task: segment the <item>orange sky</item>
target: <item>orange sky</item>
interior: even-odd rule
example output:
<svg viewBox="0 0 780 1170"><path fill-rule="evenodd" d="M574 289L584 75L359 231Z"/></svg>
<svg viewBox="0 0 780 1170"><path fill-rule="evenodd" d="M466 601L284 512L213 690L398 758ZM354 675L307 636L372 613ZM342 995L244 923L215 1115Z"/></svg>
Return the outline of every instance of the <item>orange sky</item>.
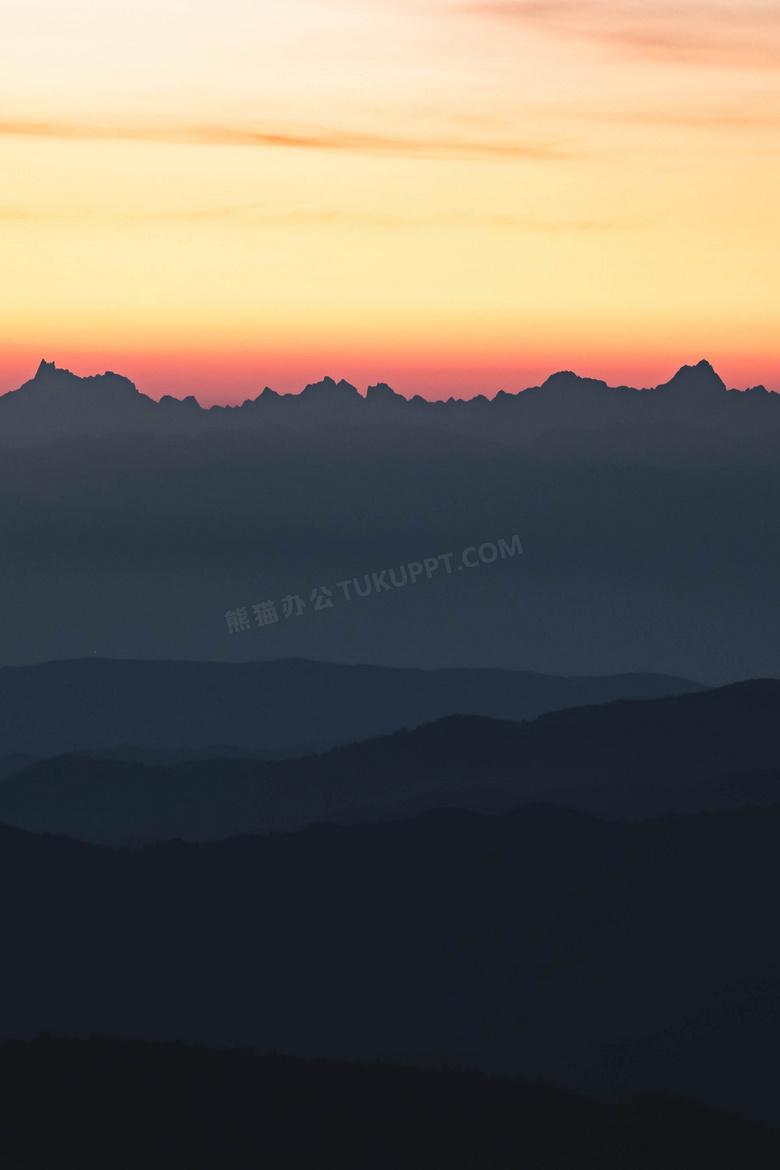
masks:
<svg viewBox="0 0 780 1170"><path fill-rule="evenodd" d="M708 357L731 386L763 383L779 391L780 5L726 0L567 0L473 3L421 0L389 6L369 0L154 0L107 5L96 0L29 0L3 15L0 43L0 392L18 385L44 357L83 374L116 368L150 394L194 392L203 402L240 400L267 385L289 391L328 373L359 385L384 379L403 392L440 396L522 388L561 368L645 386L668 378L678 365Z"/></svg>

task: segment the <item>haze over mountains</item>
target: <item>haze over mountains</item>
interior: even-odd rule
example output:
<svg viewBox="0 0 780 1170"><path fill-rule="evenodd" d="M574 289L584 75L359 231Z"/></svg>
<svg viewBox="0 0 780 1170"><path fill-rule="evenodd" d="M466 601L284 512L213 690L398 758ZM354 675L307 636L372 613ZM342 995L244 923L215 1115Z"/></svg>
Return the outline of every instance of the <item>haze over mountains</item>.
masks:
<svg viewBox="0 0 780 1170"><path fill-rule="evenodd" d="M623 699L642 699L696 692L705 688L691 680L649 675L584 678L559 678L505 670L420 670L288 660L232 664L228 663L107 660L93 658L23 667L0 667L0 757L14 755L48 756L76 752L106 752L130 748L148 752L197 755L208 751L245 755L289 755L318 751L434 721L446 715L480 715L517 721L531 719L547 711Z"/></svg>
<svg viewBox="0 0 780 1170"><path fill-rule="evenodd" d="M539 801L621 819L638 820L667 814L768 806L780 803L780 746L776 732L780 715L780 682L766 679L710 691L653 699L627 700L548 713L529 723L506 722L480 716L452 715L431 724L304 757L278 761L237 758L158 758L146 753L112 753L100 759L74 753L28 765L20 758L4 761L6 774L0 781L0 822L34 831L67 834L93 843L119 845L177 838L192 841L215 840L237 834L296 831L323 820L351 824L394 820L434 809L462 808L497 813Z"/></svg>
<svg viewBox="0 0 780 1170"><path fill-rule="evenodd" d="M45 363L34 380L0 399L0 645L0 877L6 889L0 920L8 961L0 966L0 1036L109 1034L320 1056L448 1065L548 1080L604 1100L621 1101L642 1090L667 1090L780 1125L774 1082L780 966L774 904L780 854L780 462L780 398L760 389L729 391L705 362L648 391L614 387L563 373L519 395L435 404L325 380L292 397L265 393L243 407L202 410L194 399L151 401L116 374L83 380Z"/></svg>
<svg viewBox="0 0 780 1170"><path fill-rule="evenodd" d="M495 399L445 403L407 402L381 390L364 398L343 384L317 384L298 396L263 395L248 407L201 410L193 400L152 402L115 374L84 380L47 366L23 388L0 398L0 537L4 558L0 584L0 643L8 665L91 657L241 661L288 658L393 666L505 668L554 675L667 674L714 684L780 674L780 545L779 397L759 390L727 391L711 369L700 363L653 390L629 390L557 374L542 387ZM522 542L522 556L439 575L345 604L336 583L515 536ZM226 612L293 595L302 597L307 613L229 637ZM333 607L315 612L308 600L323 585L333 593Z"/></svg>

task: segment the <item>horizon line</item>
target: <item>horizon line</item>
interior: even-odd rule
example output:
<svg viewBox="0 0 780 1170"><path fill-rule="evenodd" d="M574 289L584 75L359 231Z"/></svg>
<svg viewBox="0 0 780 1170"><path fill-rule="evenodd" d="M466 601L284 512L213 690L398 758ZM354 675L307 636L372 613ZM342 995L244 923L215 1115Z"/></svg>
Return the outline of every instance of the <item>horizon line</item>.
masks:
<svg viewBox="0 0 780 1170"><path fill-rule="evenodd" d="M259 401L266 395L282 399L298 398L307 391L329 385L335 388L343 387L345 391L353 391L358 398L367 402L370 390L385 390L395 398L408 403L421 402L431 405L475 401L480 399L492 403L497 397L517 398L527 391L541 389L554 379L565 377L602 386L608 390L632 390L639 393L664 387L685 371L708 370L721 383L726 392L746 393L751 390L763 390L770 394L779 392L769 390L762 384L747 386L742 390L736 387L728 387L707 358L678 367L669 379L654 386L632 386L625 383L611 385L604 379L578 374L572 369L556 369L539 384L526 386L517 391L497 390L490 395L480 392L467 397L456 398L453 394L447 398L429 399L418 393L410 396L397 391L386 382L380 381L367 385L365 393L343 378L337 380L327 374L317 381L306 383L299 391L277 391L267 385L253 398L249 397L234 403L216 403L204 407L193 393L180 398L165 392L158 399L144 392L130 379L114 370L107 369L97 374L81 375L42 358L34 375L19 386L0 395L0 399L16 393L37 380L48 371L69 376L82 382L109 376L121 378L131 384L139 395L159 405L165 399L179 403L194 402L200 410L207 412L214 409L237 409Z"/></svg>

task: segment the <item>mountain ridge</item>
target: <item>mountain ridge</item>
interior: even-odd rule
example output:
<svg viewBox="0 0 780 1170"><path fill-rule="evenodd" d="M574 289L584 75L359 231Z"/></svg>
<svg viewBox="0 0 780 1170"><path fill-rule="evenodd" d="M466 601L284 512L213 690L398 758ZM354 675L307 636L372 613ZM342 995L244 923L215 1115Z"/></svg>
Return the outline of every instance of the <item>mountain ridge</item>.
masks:
<svg viewBox="0 0 780 1170"><path fill-rule="evenodd" d="M417 394L408 399L380 381L361 394L353 384L327 376L304 387L299 393L278 393L269 387L239 404L202 407L192 394L180 399L166 393L158 401L139 391L132 381L111 371L84 378L43 359L34 377L0 397L0 440L34 441L38 437L158 429L197 434L258 427L273 433L292 424L306 431L331 422L365 431L395 425L402 433L393 437L397 445L410 441L403 428L429 429L460 434L465 425L471 442L504 445L566 426L588 430L635 422L686 422L711 428L758 434L767 425L780 427L780 398L759 385L743 390L729 389L705 359L694 365L684 365L666 382L647 389L613 385L569 371L556 371L540 385L513 392L501 390L490 400L482 393L469 398L428 400Z"/></svg>
<svg viewBox="0 0 780 1170"><path fill-rule="evenodd" d="M316 1170L336 1166L375 1170L451 1170L455 1163L462 1169L516 1170L518 1148L526 1170L612 1170L623 1170L651 1148L658 1163L675 1170L680 1147L693 1151L708 1170L731 1170L735 1163L766 1170L780 1160L780 1133L682 1099L648 1095L619 1107L548 1084L453 1070L427 1070L399 1065L300 1059L242 1049L228 1051L182 1044L95 1037L85 1039L42 1036L32 1041L0 1043L0 1076L11 1088L6 1097L0 1151L6 1170L26 1168L44 1143L81 1170L128 1170L128 1148L135 1167L161 1170L160 1150L176 1150L186 1170L214 1170L214 1165L292 1170ZM116 1125L117 1101L132 1120ZM68 1126L62 1126L62 1099L69 1100Z"/></svg>
<svg viewBox="0 0 780 1170"><path fill-rule="evenodd" d="M336 380L327 374L318 382L308 383L298 392L279 393L267 385L254 399L246 399L241 403L202 407L193 394L181 399L165 394L158 400L142 393L131 380L112 371L87 376L77 375L65 368L42 359L34 376L19 387L0 396L0 403L11 395L43 389L50 390L83 387L122 389L139 398L152 402L195 403L200 410L214 412L246 409L256 404L279 399L290 400L305 400L324 394L352 402L374 402L415 403L434 407L452 404L485 403L519 398L523 395L574 388L630 392L647 395L662 391L688 392L705 390L720 391L733 395L756 394L770 394L762 384L742 390L728 389L709 361L701 359L696 365L682 365L667 382L651 387L638 388L623 384L611 386L604 380L580 375L570 370L555 371L540 384L513 392L500 389L491 399L480 392L468 398L427 399L417 393L409 398L382 382L369 385L365 395L345 379Z"/></svg>
<svg viewBox="0 0 780 1170"><path fill-rule="evenodd" d="M21 754L44 756L76 751L107 751L125 744L157 751L198 751L220 745L250 753L287 754L321 750L429 722L448 714L480 714L509 719L533 718L545 711L621 698L647 698L707 689L697 682L672 676L646 674L572 678L500 669L423 669L342 664L293 658L238 663L81 657L27 666L0 666L0 757ZM306 710L306 732L300 732L300 710Z"/></svg>
<svg viewBox="0 0 780 1170"><path fill-rule="evenodd" d="M163 839L214 840L238 834L291 833L318 823L379 823L456 807L496 813L540 802L627 820L715 808L770 806L780 802L780 750L775 732L780 711L780 680L761 680L667 698L624 700L548 713L523 723L478 716L451 715L435 722L316 754L287 759L201 758L148 762L73 754L35 762L0 779L0 822L35 831L62 833L101 844L130 844Z"/></svg>
<svg viewBox="0 0 780 1170"><path fill-rule="evenodd" d="M664 1089L777 1125L780 1116L772 1071L780 1032L776 1008L780 953L774 922L779 860L780 808L730 812L625 825L538 805L499 817L444 810L380 826L315 826L303 832L192 845L177 841L121 852L0 827L0 878L13 895L2 902L0 922L8 958L0 971L0 1036L109 1034L271 1050L298 1055L452 1064L550 1082L604 1099L623 1100L641 1091Z"/></svg>

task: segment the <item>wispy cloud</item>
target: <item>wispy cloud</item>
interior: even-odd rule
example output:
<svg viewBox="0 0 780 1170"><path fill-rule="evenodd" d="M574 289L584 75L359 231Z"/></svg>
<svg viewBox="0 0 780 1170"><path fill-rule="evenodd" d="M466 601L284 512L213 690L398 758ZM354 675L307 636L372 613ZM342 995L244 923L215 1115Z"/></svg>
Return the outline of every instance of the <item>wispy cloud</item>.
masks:
<svg viewBox="0 0 780 1170"><path fill-rule="evenodd" d="M215 146L233 146L255 148L278 148L433 158L475 158L547 160L578 157L569 145L551 142L529 142L482 140L467 140L453 137L427 138L372 134L340 129L309 129L293 132L217 124L138 124L117 122L99 123L46 120L0 119L0 137L21 136L68 140L115 140Z"/></svg>
<svg viewBox="0 0 780 1170"><path fill-rule="evenodd" d="M764 99L759 103L755 102L753 108L672 109L661 107L645 109L635 108L608 109L584 106L550 107L547 112L552 116L585 122L600 122L625 123L638 126L676 128L684 130L699 129L706 131L751 131L776 133L780 128L780 111L767 108L768 102Z"/></svg>
<svg viewBox="0 0 780 1170"><path fill-rule="evenodd" d="M640 229L651 225L653 221L630 216L609 218L554 219L493 213L446 211L426 216L409 216L331 209L289 209L251 204L233 206L185 207L122 212L85 207L68 209L11 205L0 206L0 222L41 222L51 220L109 221L127 223L180 222L184 223L239 222L246 225L292 227L342 226L360 229L417 230L422 229L486 229L534 232L592 232Z"/></svg>
<svg viewBox="0 0 780 1170"><path fill-rule="evenodd" d="M621 52L661 61L756 68L780 68L780 7L775 3L739 3L732 0L588 0L489 0L466 5L461 9L474 14L542 27L553 33L602 43Z"/></svg>
<svg viewBox="0 0 780 1170"><path fill-rule="evenodd" d="M648 226L649 221L629 216L624 217L563 220L485 212L443 211L432 215L410 216L330 209L293 209L273 208L260 205L242 205L229 207L215 207L167 213L172 217L193 220L237 220L272 226L318 226L331 224L362 228L384 228L401 230L494 228L499 230L557 232L563 231L586 232L634 229Z"/></svg>

